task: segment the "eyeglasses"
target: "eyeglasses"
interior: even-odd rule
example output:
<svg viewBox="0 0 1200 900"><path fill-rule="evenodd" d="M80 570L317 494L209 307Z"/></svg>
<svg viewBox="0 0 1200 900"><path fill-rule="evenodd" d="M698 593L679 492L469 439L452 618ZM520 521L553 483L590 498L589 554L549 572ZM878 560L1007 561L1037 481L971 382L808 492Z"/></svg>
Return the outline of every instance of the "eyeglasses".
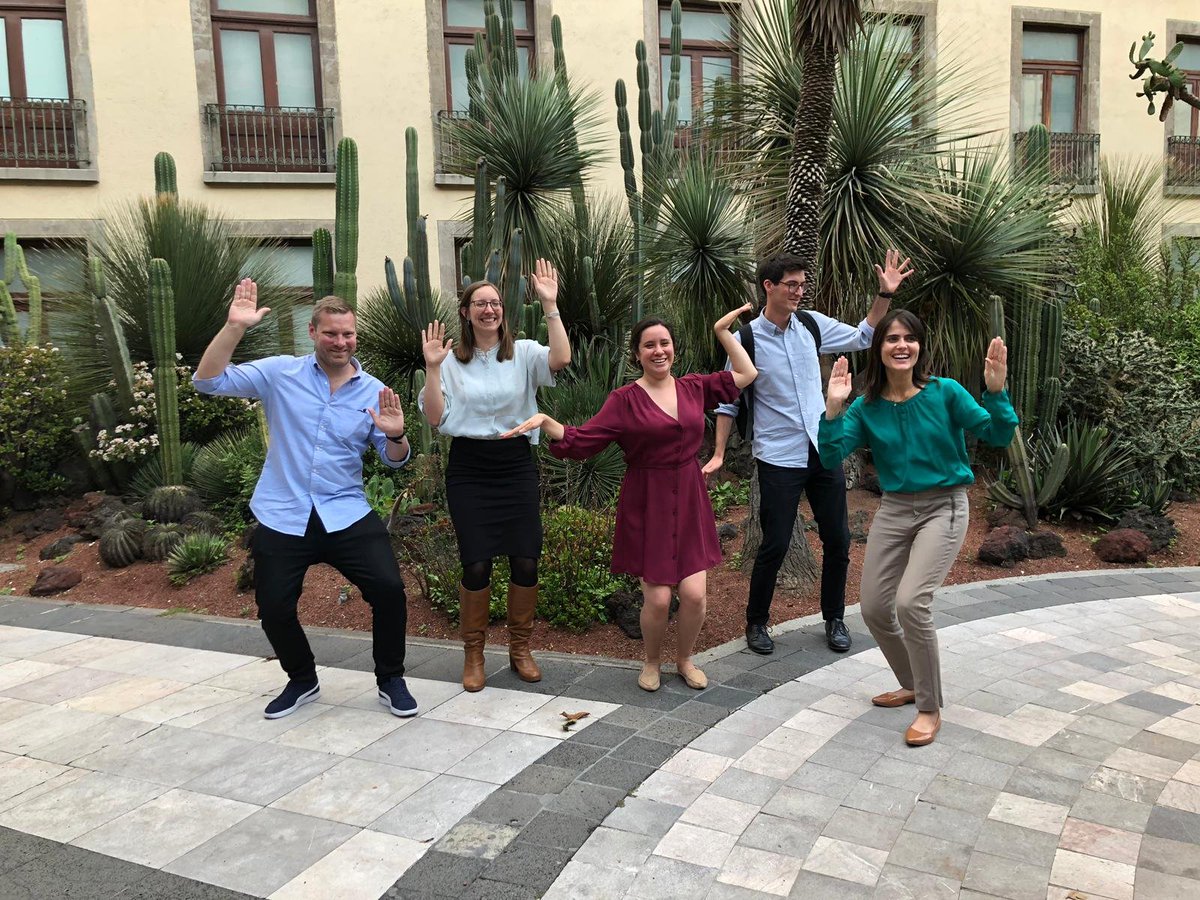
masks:
<svg viewBox="0 0 1200 900"><path fill-rule="evenodd" d="M475 310L483 310L488 308L501 309L503 308L503 301L498 299L496 300L473 300L470 304Z"/></svg>
<svg viewBox="0 0 1200 900"><path fill-rule="evenodd" d="M791 293L798 293L802 291L804 287L804 282L793 280L778 282L778 286L786 288Z"/></svg>

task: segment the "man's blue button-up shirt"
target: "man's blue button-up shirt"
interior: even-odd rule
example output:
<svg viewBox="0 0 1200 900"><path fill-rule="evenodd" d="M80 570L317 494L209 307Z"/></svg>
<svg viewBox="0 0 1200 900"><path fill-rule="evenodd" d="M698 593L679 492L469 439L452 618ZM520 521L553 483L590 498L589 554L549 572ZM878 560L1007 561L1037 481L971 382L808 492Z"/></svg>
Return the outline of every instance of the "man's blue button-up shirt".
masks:
<svg viewBox="0 0 1200 900"><path fill-rule="evenodd" d="M761 314L751 322L754 339L754 362L759 374L753 385L754 410L752 444L753 455L758 460L781 467L802 468L807 467L809 443L817 447L819 422L825 410L819 361L815 343L809 329L789 316L787 329L781 329ZM856 328L814 311L809 311L821 331L821 353L849 352L869 348L875 329L864 319ZM717 414L736 417L738 403L717 406ZM736 336L740 343L740 329Z"/></svg>
<svg viewBox="0 0 1200 900"><path fill-rule="evenodd" d="M400 462L387 458L387 437L376 428L367 408L378 409L378 395L384 384L363 371L356 358L352 362L357 373L331 394L329 379L312 354L301 357L276 356L228 367L214 378L192 380L200 393L259 399L264 406L270 437L266 461L251 501L251 510L260 522L270 528L291 535L303 536L313 507L329 533L347 528L369 513L362 479L362 455L372 444L385 464L396 469L407 463L412 451Z"/></svg>

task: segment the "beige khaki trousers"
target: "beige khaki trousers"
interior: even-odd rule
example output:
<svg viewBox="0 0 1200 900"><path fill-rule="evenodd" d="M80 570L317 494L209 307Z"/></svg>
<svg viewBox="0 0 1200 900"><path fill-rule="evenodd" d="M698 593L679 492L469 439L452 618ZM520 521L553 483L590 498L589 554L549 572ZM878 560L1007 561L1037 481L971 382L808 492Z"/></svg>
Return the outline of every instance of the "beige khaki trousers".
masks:
<svg viewBox="0 0 1200 900"><path fill-rule="evenodd" d="M913 493L885 493L869 531L861 585L860 602L862 617L903 689L915 691L917 709L933 713L943 706L938 643L931 610L933 591L943 583L965 539L968 521L968 500L965 485Z"/></svg>

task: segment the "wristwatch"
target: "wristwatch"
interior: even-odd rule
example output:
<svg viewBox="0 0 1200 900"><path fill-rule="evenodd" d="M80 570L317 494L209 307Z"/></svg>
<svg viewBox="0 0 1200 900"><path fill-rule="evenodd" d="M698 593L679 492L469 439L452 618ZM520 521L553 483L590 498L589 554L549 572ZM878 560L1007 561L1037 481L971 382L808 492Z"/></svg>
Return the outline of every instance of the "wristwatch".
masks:
<svg viewBox="0 0 1200 900"><path fill-rule="evenodd" d="M387 436L387 441L398 444L402 443L407 436L403 433L397 436Z"/></svg>

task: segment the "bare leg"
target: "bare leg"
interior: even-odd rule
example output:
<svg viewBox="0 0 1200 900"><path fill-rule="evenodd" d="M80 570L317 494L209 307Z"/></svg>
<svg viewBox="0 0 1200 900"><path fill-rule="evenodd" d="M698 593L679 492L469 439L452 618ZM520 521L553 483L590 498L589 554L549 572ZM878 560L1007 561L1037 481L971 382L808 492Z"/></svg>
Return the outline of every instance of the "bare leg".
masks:
<svg viewBox="0 0 1200 900"><path fill-rule="evenodd" d="M678 631L677 650L677 668L679 672L691 686L707 683L703 673L692 663L691 658L697 638L705 617L706 607L706 572L702 571L686 577L678 586L680 605L677 624Z"/></svg>
<svg viewBox="0 0 1200 900"><path fill-rule="evenodd" d="M643 678L652 673L656 682L661 664L662 646L668 622L671 597L671 586L651 583L642 581L643 605L640 617L644 646L645 658Z"/></svg>

